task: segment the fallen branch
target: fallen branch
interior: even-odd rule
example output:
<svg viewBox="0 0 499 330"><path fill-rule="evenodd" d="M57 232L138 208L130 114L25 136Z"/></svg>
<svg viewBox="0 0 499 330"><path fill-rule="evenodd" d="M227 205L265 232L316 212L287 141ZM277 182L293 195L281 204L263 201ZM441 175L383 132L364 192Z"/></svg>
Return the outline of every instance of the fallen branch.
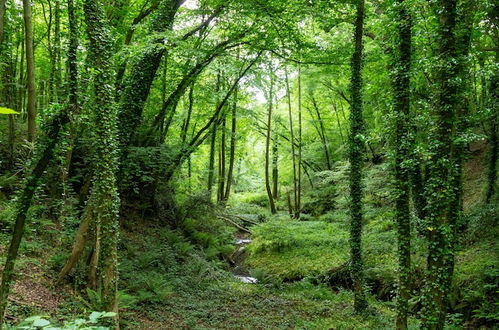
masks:
<svg viewBox="0 0 499 330"><path fill-rule="evenodd" d="M230 223L239 229L245 232L250 233L252 232L248 229L235 222L229 218L222 216L217 216L217 217Z"/></svg>

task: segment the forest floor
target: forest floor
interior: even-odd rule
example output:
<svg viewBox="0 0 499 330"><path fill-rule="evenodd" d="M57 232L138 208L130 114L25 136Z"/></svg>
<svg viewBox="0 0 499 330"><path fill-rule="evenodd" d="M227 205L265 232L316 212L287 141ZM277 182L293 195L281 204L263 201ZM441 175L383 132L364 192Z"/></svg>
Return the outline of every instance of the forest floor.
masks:
<svg viewBox="0 0 499 330"><path fill-rule="evenodd" d="M281 212L273 216L267 211L265 194L235 194L226 212L241 215L251 215L261 223L250 228L252 240L236 263L246 268L243 274L258 278L258 283L243 283L234 276L234 263L235 239L244 238L228 223L214 217L210 219L201 211L201 222L187 221L182 229L171 229L163 223L149 219L125 219L119 246L120 260L120 290L119 294L122 329L223 329L236 328L253 329L276 328L333 329L385 329L393 327L396 274L396 237L384 166L368 168L363 248L370 309L366 316L353 313L353 297L349 287L318 281L319 277L345 265L349 255L347 200L345 194L335 196L334 209L317 215L304 214L301 221L290 220L281 204ZM77 221L60 224L39 215L35 222L30 222L17 264L18 276L13 288L7 315L9 323L14 324L31 315L47 315L57 323L83 316L100 309L100 293L84 289L86 281L85 267L81 265L73 272L70 285L55 288L53 283L66 258ZM481 163L475 161L467 165L465 171L468 196L465 201L469 211L466 217L466 230L461 231L456 256L455 284L451 294L452 306L448 329L474 328L492 324L497 307L497 281L499 274L497 207L485 208L477 203L483 176L479 176ZM420 288L425 266L425 244L416 222L413 232L413 259L416 289ZM345 183L335 186L340 191L346 191L345 166L336 169L336 181ZM8 245L8 232L0 232L0 253ZM315 202L318 196L304 196L304 205ZM409 328L417 328L419 322L411 316ZM0 203L0 211L8 213L10 205ZM410 301L416 316L419 301Z"/></svg>

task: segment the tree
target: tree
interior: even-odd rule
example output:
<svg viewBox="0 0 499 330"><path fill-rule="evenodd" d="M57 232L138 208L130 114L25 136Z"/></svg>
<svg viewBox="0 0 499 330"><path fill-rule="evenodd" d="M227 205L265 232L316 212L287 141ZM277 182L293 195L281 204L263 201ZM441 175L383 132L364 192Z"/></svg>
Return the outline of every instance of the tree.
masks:
<svg viewBox="0 0 499 330"><path fill-rule="evenodd" d="M407 2L403 0L398 0L396 4L398 35L398 52L395 60L394 71L394 80L393 84L394 94L395 138L394 142L395 154L395 163L394 167L396 198L395 196L398 243L399 264L396 329L407 329L408 303L410 296L411 274L410 207L409 167L407 162L411 155L411 139L409 130L410 98L410 76L411 54L411 18L407 8Z"/></svg>
<svg viewBox="0 0 499 330"><path fill-rule="evenodd" d="M457 64L456 25L456 16L457 0L442 0L435 4L434 9L439 19L437 30L437 81L438 87L435 106L432 116L433 123L430 132L429 161L427 165L428 178L426 186L427 206L427 223L428 247L427 272L423 294L422 327L429 329L442 329L444 325L447 311L447 297L450 287L454 255L454 240L456 220L456 212L452 208L455 194L460 190L456 185L456 170L458 166L453 150L456 126L456 108L458 104Z"/></svg>
<svg viewBox="0 0 499 330"><path fill-rule="evenodd" d="M364 280L361 243L363 215L362 214L362 178L363 156L363 134L362 93L362 63L364 11L364 0L357 0L354 39L354 50L351 61L351 75L350 90L351 96L349 161L350 159L350 204L351 220L350 231L351 275L354 287L354 308L356 312L361 312L365 310L367 306L364 290Z"/></svg>
<svg viewBox="0 0 499 330"><path fill-rule="evenodd" d="M111 63L113 44L109 28L104 19L104 12L101 4L96 0L85 0L84 5L85 19L87 26L87 32L89 40L89 49L91 64L94 70L93 83L94 111L96 135L93 185L87 208L91 209L94 217L96 232L96 245L93 253L98 257L99 272L104 310L118 312L117 299L118 270L117 265L117 247L119 232L118 216L119 212L119 198L116 183L116 175L118 164L116 127L117 109L114 100L113 70Z"/></svg>
<svg viewBox="0 0 499 330"><path fill-rule="evenodd" d="M272 116L273 106L274 90L273 92L274 84L274 76L272 65L272 63L269 63L269 92L268 96L267 129L266 133L265 154L265 185L268 197L270 209L273 215L277 212L270 182L269 166L270 164L270 146L271 134Z"/></svg>
<svg viewBox="0 0 499 330"><path fill-rule="evenodd" d="M28 120L28 140L34 143L36 131L36 100L35 77L34 49L33 40L32 15L30 0L23 0L23 10L25 37L26 60L27 66L27 78L28 100L27 106Z"/></svg>

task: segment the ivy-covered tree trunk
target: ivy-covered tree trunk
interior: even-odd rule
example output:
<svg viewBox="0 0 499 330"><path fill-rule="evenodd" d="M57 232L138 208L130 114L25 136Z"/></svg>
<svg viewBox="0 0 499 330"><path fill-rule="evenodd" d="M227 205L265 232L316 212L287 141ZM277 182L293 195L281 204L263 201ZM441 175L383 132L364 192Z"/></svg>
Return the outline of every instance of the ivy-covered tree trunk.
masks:
<svg viewBox="0 0 499 330"><path fill-rule="evenodd" d="M426 329L443 329L447 310L447 300L452 272L448 265L453 264L454 254L454 236L456 213L453 209L455 196L459 193L459 189L456 185L457 166L456 161L453 157L453 149L456 127L456 108L458 104L457 96L458 92L457 71L457 52L455 31L456 23L456 0L440 0L435 5L435 11L439 20L437 31L438 54L437 63L437 81L438 87L430 132L429 161L427 167L428 179L426 183L428 252L427 265L427 274L423 291L422 325Z"/></svg>
<svg viewBox="0 0 499 330"><path fill-rule="evenodd" d="M36 149L32 163L33 167L26 177L24 187L17 198L16 202L15 221L12 236L6 258L5 264L2 271L2 278L0 288L0 330L2 327L11 284L13 277L15 264L18 254L19 247L23 236L27 213L32 201L35 192L41 178L53 156L55 146L58 141L61 129L69 120L67 113L63 111L47 121L43 128L44 135L38 140Z"/></svg>
<svg viewBox="0 0 499 330"><path fill-rule="evenodd" d="M364 130L364 126L362 108L362 60L363 40L364 8L364 0L358 0L357 3L354 38L355 46L351 61L351 84L350 88L351 98L350 125L350 148L349 152L350 168L350 211L351 215L350 236L351 262L351 273L354 289L354 310L358 313L364 311L367 306L364 289L364 274L361 247L362 225L363 220L362 207L362 198L363 194L362 183L362 174L364 146L363 136Z"/></svg>
<svg viewBox="0 0 499 330"><path fill-rule="evenodd" d="M410 296L411 274L410 205L409 168L407 161L410 157L412 140L409 134L410 90L411 42L411 28L412 24L406 0L398 0L396 4L397 8L398 42L398 51L394 67L394 85L395 137L394 141L395 153L395 164L394 168L396 196L395 200L396 208L395 220L397 225L399 266L396 329L407 329L408 303Z"/></svg>
<svg viewBox="0 0 499 330"><path fill-rule="evenodd" d="M100 242L99 275L103 305L105 310L117 312L118 308L116 299L118 278L117 259L117 244L119 232L118 214L119 210L119 199L116 184L116 174L118 166L117 157L117 145L116 132L117 108L114 102L113 74L112 59L113 44L109 28L105 21L103 7L97 0L85 0L84 5L85 19L87 26L87 32L89 40L89 60L94 71L93 82L93 101L95 124L95 152L93 185L89 203L86 206L94 211L95 228L100 228L97 238Z"/></svg>

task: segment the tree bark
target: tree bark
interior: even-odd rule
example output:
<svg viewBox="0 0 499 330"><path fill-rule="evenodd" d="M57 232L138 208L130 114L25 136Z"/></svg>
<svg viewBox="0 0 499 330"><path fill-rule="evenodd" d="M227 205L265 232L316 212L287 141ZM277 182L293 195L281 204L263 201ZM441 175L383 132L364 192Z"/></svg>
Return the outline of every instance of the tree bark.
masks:
<svg viewBox="0 0 499 330"><path fill-rule="evenodd" d="M233 179L233 174L235 159L236 137L237 139L236 131L236 127L237 119L236 115L237 113L237 109L238 89L236 88L234 95L234 101L232 106L231 119L231 138L230 147L229 162L229 166L227 176L226 188L224 197L224 201L227 202L229 198L231 188Z"/></svg>
<svg viewBox="0 0 499 330"><path fill-rule="evenodd" d="M408 165L404 163L409 159L412 147L409 129L410 99L410 82L411 48L412 22L404 0L398 0L397 5L398 45L398 53L395 59L395 67L393 87L394 91L395 133L394 147L395 151L395 162L394 167L396 196L395 200L396 208L395 220L397 225L399 266L398 279L398 287L397 306L396 329L407 330L407 320L408 316L411 280L411 276L410 203L409 170Z"/></svg>
<svg viewBox="0 0 499 330"><path fill-rule="evenodd" d="M26 64L27 62L27 78L28 100L27 108L28 118L28 139L30 142L34 142L36 133L36 100L35 77L34 48L33 41L32 18L31 4L30 0L23 0L23 11L25 34Z"/></svg>
<svg viewBox="0 0 499 330"><path fill-rule="evenodd" d="M298 148L297 171L297 200L294 218L300 219L301 211L301 197L302 175L302 169L301 165L302 157L302 102L301 97L302 93L301 88L301 67L299 64L298 69Z"/></svg>
<svg viewBox="0 0 499 330"><path fill-rule="evenodd" d="M100 228L96 239L100 241L99 274L102 296L103 308L107 311L118 313L117 296L118 273L117 262L117 247L119 232L119 199L116 181L116 173L118 165L116 131L117 110L114 103L113 70L111 63L113 44L109 27L105 24L103 6L96 0L85 0L84 5L85 20L87 24L87 33L90 41L89 48L89 58L94 69L93 84L93 93L95 117L96 141L95 140L96 154L94 165L94 171L93 186L90 198L93 203L86 206L93 208L96 228ZM118 325L116 316L116 327Z"/></svg>
<svg viewBox="0 0 499 330"><path fill-rule="evenodd" d="M217 200L220 204L224 200L225 186L225 174L226 152L226 119L224 114L222 121L221 128L221 133L219 147L219 159L218 157L219 162L218 185L218 189Z"/></svg>
<svg viewBox="0 0 499 330"><path fill-rule="evenodd" d="M351 62L351 102L350 123L351 127L350 132L350 151L349 155L350 163L350 211L351 215L350 238L351 260L351 272L354 288L354 310L358 313L363 312L367 307L367 303L364 290L364 274L361 243L363 222L362 199L363 194L362 183L363 154L365 153L362 135L364 130L362 95L362 65L364 10L364 0L358 0L357 3L354 38L355 48Z"/></svg>
<svg viewBox="0 0 499 330"><path fill-rule="evenodd" d="M294 197L293 201L294 205L292 214L295 215L296 213L296 209L298 206L298 194L297 189L298 191L297 180L297 172L296 159L295 144L294 127L293 121L291 101L291 90L289 84L289 79L287 69L285 65L285 76L286 90L288 105L289 128L290 134L291 151L292 157L293 179L293 197Z"/></svg>
<svg viewBox="0 0 499 330"><path fill-rule="evenodd" d="M267 123L267 129L265 149L265 185L268 197L270 209L272 214L274 214L277 212L270 184L269 169L269 160L270 156L269 153L270 149L271 129L272 118L273 102L273 88L274 88L273 84L274 80L272 67L272 63L269 63L270 73L270 83L268 104Z"/></svg>
<svg viewBox="0 0 499 330"><path fill-rule="evenodd" d="M458 105L457 96L458 90L455 82L457 71L457 49L455 32L457 0L442 0L435 3L434 10L438 14L439 22L437 29L437 81L438 85L435 108L432 114L434 124L430 134L431 143L429 147L430 160L427 167L428 179L426 183L427 207L427 226L428 244L427 273L422 295L423 307L421 312L422 320L422 327L426 329L440 329L444 327L447 310L447 296L449 289L451 274L447 266L453 262L454 256L453 250L455 223L454 211L450 209L453 204L454 194L458 193L459 188L455 186L455 180L457 165L452 153L456 127L456 109Z"/></svg>

